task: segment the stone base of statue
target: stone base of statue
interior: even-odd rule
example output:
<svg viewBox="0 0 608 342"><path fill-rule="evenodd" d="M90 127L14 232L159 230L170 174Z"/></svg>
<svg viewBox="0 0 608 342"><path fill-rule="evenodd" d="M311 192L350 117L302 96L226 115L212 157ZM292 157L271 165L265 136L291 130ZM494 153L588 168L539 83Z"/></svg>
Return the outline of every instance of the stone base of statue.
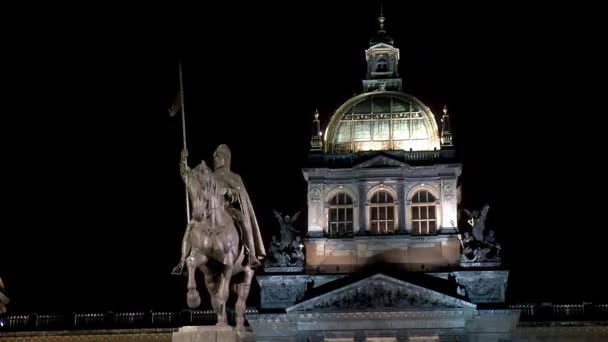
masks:
<svg viewBox="0 0 608 342"><path fill-rule="evenodd" d="M502 264L500 260L500 259L496 260L479 262L462 262L462 261L459 263L460 267L467 268L485 268L500 267Z"/></svg>
<svg viewBox="0 0 608 342"><path fill-rule="evenodd" d="M264 267L264 272L267 273L299 273L303 271L305 267L301 266L294 267L288 266L279 266L275 267Z"/></svg>
<svg viewBox="0 0 608 342"><path fill-rule="evenodd" d="M227 325L222 326L188 326L182 327L176 332L172 333L172 342L240 342L245 341L245 332L243 332L241 336L234 327Z"/></svg>

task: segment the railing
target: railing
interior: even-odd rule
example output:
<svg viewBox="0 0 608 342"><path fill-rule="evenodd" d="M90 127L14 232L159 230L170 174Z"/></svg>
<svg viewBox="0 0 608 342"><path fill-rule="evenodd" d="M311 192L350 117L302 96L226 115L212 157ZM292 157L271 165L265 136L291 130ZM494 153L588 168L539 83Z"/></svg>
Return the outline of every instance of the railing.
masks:
<svg viewBox="0 0 608 342"><path fill-rule="evenodd" d="M440 155L440 151L410 151L405 153L405 160L408 161L414 161L433 160L438 159Z"/></svg>
<svg viewBox="0 0 608 342"><path fill-rule="evenodd" d="M539 304L517 304L508 306L512 309L516 309L521 310L520 320L525 321L553 321L576 320L608 320L608 304L595 304L591 303L573 304L562 304L543 303Z"/></svg>
<svg viewBox="0 0 608 342"><path fill-rule="evenodd" d="M130 312L82 313L52 314L6 315L0 317L0 332L21 331L79 330L112 329L171 328L175 328L187 325L211 325L217 322L216 315L213 310L184 310L177 312ZM234 310L228 310L229 323L234 325ZM246 313L257 313L256 309L251 308L246 310Z"/></svg>

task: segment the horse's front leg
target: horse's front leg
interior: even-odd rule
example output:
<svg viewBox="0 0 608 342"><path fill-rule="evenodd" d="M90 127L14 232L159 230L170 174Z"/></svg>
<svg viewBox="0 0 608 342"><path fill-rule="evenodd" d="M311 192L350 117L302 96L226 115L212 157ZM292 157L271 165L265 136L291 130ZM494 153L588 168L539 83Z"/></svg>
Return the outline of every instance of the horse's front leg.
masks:
<svg viewBox="0 0 608 342"><path fill-rule="evenodd" d="M254 271L248 266L246 266L243 271L243 279L236 285L236 290L238 297L235 307L236 315L236 322L237 330L244 331L244 317L246 306L246 301L249 294L251 283L254 273Z"/></svg>
<svg viewBox="0 0 608 342"><path fill-rule="evenodd" d="M226 305L229 295L229 286L230 280L232 276L233 264L233 259L229 254L225 259L220 278L217 295L218 304L221 309L221 312L218 312L218 325L223 325L227 324L226 309Z"/></svg>
<svg viewBox="0 0 608 342"><path fill-rule="evenodd" d="M186 261L187 266L188 270L188 282L187 286L188 290L187 299L187 303L190 308L196 308L201 304L201 300L197 287L195 276L196 269L200 266L205 264L207 260L206 256L202 255L197 249L192 249L190 254Z"/></svg>

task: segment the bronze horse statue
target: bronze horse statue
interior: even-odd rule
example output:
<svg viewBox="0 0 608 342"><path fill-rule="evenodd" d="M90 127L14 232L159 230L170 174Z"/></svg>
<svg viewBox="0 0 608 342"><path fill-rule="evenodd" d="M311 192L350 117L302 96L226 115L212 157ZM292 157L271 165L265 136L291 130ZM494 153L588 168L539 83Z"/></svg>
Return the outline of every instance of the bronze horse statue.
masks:
<svg viewBox="0 0 608 342"><path fill-rule="evenodd" d="M254 272L243 260L245 259L245 249L239 234L238 227L226 205L222 185L213 172L203 161L194 170L192 176L196 177L198 201L199 210L202 214L194 215L190 223L188 240L190 245L190 250L186 260L188 275L188 284L187 303L190 308L196 308L200 305L201 301L196 282L195 275L197 269L203 273L206 286L210 296L212 306L217 315L217 325L227 325L226 308L231 281L238 298L235 305L237 330L244 330L244 314Z"/></svg>

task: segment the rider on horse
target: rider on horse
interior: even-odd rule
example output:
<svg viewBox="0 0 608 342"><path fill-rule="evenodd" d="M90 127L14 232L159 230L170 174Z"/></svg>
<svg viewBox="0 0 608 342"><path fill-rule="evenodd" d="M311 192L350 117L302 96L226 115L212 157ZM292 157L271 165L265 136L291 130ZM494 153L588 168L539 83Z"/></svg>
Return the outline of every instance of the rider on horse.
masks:
<svg viewBox="0 0 608 342"><path fill-rule="evenodd" d="M242 241L248 253L248 265L254 268L262 264L258 261L266 255L256 217L247 192L240 176L230 170L231 152L227 145L222 144L214 151L214 174L222 186L221 194L226 198L226 209L240 228ZM181 154L180 173L188 189L192 205L192 217L186 229L182 242L182 255L179 263L173 270L173 274L182 274L184 265L190 249L189 237L192 226L203 219L208 208L204 208L203 189L199 175L205 166L203 162L192 170L187 165L188 151L184 149Z"/></svg>

